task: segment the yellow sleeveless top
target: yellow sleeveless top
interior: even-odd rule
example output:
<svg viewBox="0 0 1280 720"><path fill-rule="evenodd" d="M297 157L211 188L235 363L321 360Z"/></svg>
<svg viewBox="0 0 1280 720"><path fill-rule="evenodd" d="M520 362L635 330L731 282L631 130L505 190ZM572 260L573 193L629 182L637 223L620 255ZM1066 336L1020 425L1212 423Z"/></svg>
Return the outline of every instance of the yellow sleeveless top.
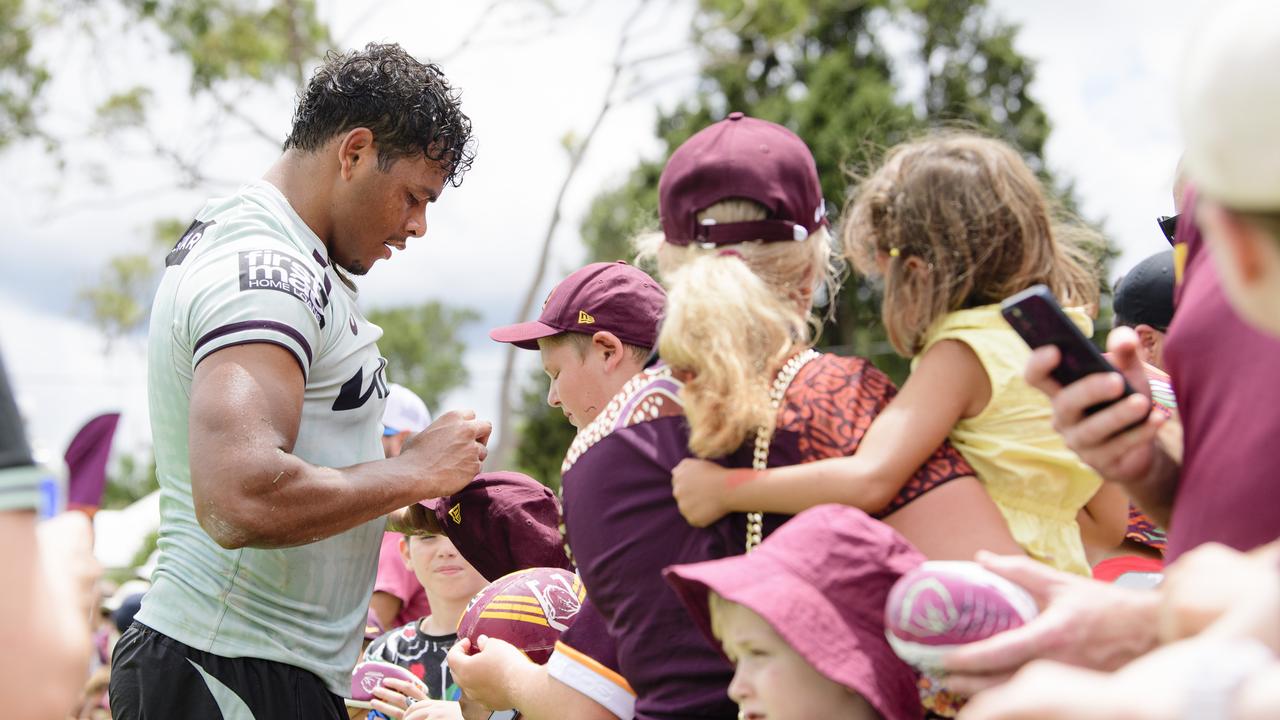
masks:
<svg viewBox="0 0 1280 720"><path fill-rule="evenodd" d="M1029 555L1056 568L1084 575L1090 575L1076 516L1101 486L1101 478L1072 452L1052 425L1050 399L1024 381L1023 374L1031 350L1003 319L998 305L989 305L953 312L939 319L927 332L924 351L942 339L964 342L978 357L991 383L991 398L979 415L959 421L948 437L973 468L1006 519L1014 538ZM1082 310L1071 307L1065 311L1087 336L1092 335L1092 322Z"/></svg>

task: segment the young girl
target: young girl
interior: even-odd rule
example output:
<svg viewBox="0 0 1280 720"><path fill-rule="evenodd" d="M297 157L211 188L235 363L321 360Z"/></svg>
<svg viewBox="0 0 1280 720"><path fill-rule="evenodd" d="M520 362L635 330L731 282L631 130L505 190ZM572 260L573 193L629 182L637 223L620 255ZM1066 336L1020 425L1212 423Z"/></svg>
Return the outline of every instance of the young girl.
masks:
<svg viewBox="0 0 1280 720"><path fill-rule="evenodd" d="M895 655L885 638L884 609L891 588L898 579L924 561L924 557L896 532L855 509L838 505L827 505L805 511L776 531L753 554L671 567L665 573L700 629L736 666L728 694L741 707L739 716L759 720L798 720L816 717L833 720L919 720L924 714L914 672Z"/></svg>
<svg viewBox="0 0 1280 720"><path fill-rule="evenodd" d="M1092 333L1090 316L1098 300L1098 284L1082 250L1063 230L1053 228L1038 179L1014 150L1000 141L959 133L899 145L852 199L842 235L846 253L861 271L884 276L883 320L895 350L912 359L913 372L896 399L881 410L860 441L857 454L763 472L732 471L692 459L676 469L672 479L682 513L694 524L706 523L728 512L764 511L794 513L823 502L842 502L871 512L880 511L939 445L948 438L976 471L1019 544L1028 554L1057 567L1084 575L1089 572L1081 541L1081 530L1121 542L1126 508L1122 494L1108 487L1096 500L1097 517L1085 507L1100 491L1101 479L1071 452L1051 425L1049 401L1021 378L1030 350L1000 316L999 301L1038 282L1048 285L1086 336ZM667 327L678 326L684 312L680 288L671 286ZM700 457L716 457L690 445Z"/></svg>
<svg viewBox="0 0 1280 720"><path fill-rule="evenodd" d="M727 508L719 506L720 495L755 490L751 466L786 466L860 453L868 426L895 407L893 382L866 359L815 353L810 349L812 301L815 289L825 284L829 297L835 294L830 248L814 160L803 142L782 127L753 118L732 116L696 135L673 156L664 172L659 201L664 233L640 240L640 257L654 259L670 294L658 345L662 358L685 384L679 393L689 427L688 447L698 457L719 458L730 467L744 468L730 476L728 493L723 477L701 488L716 508L694 526L708 525L731 510L792 514L826 501L857 505L894 527L931 559L971 559L978 548L1005 553L1020 553L999 511L968 465L941 433L912 457L888 454L900 476L893 486L874 487L875 499L860 505L829 489L827 498L806 483L781 484L772 503L757 499ZM680 472L689 468L687 459L676 468L674 492L683 505L688 499ZM774 517L750 525L753 541L780 519ZM730 173L722 168L749 168Z"/></svg>

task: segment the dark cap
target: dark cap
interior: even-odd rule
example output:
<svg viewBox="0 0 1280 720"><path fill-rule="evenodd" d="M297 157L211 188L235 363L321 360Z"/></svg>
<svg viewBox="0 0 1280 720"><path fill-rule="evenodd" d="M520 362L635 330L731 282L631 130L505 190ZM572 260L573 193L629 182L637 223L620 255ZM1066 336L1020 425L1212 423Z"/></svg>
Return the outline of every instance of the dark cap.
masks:
<svg viewBox="0 0 1280 720"><path fill-rule="evenodd" d="M1172 319L1174 308L1173 302L1175 279L1173 251L1169 250L1151 256L1140 262L1119 280L1115 288L1113 304L1117 325L1135 326L1139 324L1145 324L1163 332L1167 329Z"/></svg>
<svg viewBox="0 0 1280 720"><path fill-rule="evenodd" d="M752 554L671 567L664 574L686 605L703 633L719 648L712 633L708 603L709 591L758 613L796 651L823 676L860 694L887 720L918 720L922 713L915 672L894 653L885 636L884 610L891 588L901 576L920 565L926 559L897 532L854 508L841 505L823 505L804 511L772 533Z"/></svg>
<svg viewBox="0 0 1280 720"><path fill-rule="evenodd" d="M771 241L804 240L816 229L827 224L826 211L814 158L804 142L784 126L736 113L700 131L675 150L668 161L659 182L659 209L665 240L674 245L702 244L725 245L756 240ZM701 224L696 215L716 203L731 198L740 198L757 202L769 211L765 220L718 224Z"/></svg>
<svg viewBox="0 0 1280 720"><path fill-rule="evenodd" d="M656 345L659 326L666 300L665 290L645 272L624 262L610 263L593 263L574 272L557 285L548 296L538 320L500 327L490 331L491 339L526 349L538 350L537 340L566 332L574 332L592 335L598 331L609 331L625 343L650 349Z"/></svg>
<svg viewBox="0 0 1280 720"><path fill-rule="evenodd" d="M573 566L566 554L560 529L561 515L559 502L549 489L526 475L514 472L494 472L479 474L461 491L449 497L424 501L420 504L435 512L440 524L462 557L490 582L516 571L536 567L552 567L572 570Z"/></svg>

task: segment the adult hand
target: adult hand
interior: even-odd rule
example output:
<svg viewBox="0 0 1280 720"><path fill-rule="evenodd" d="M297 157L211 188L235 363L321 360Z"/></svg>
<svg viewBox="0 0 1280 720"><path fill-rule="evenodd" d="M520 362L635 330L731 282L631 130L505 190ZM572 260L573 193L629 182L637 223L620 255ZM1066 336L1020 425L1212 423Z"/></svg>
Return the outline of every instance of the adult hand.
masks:
<svg viewBox="0 0 1280 720"><path fill-rule="evenodd" d="M1162 642L1171 642L1197 635L1229 613L1245 615L1256 606L1261 612L1257 613L1267 627L1239 627L1243 634L1262 636L1275 623L1271 618L1280 616L1280 578L1277 560L1280 555L1280 544L1272 543L1247 554L1216 543L1207 543L1178 558L1176 562L1166 568L1160 590L1163 601L1160 611L1160 632ZM1241 623L1229 623L1234 627Z"/></svg>
<svg viewBox="0 0 1280 720"><path fill-rule="evenodd" d="M723 499L728 489L726 479L731 471L713 462L695 458L688 458L680 462L672 471L673 493L681 513L692 527L706 527L728 514L728 509L723 506Z"/></svg>
<svg viewBox="0 0 1280 720"><path fill-rule="evenodd" d="M79 511L68 511L36 524L37 540L40 552L42 570L49 580L54 597L65 598L76 610L76 618L84 624L89 623L97 598L96 583L102 571L93 553L92 525L87 516Z"/></svg>
<svg viewBox="0 0 1280 720"><path fill-rule="evenodd" d="M458 702L438 700L426 700L413 703L409 710L403 715L403 720L465 720Z"/></svg>
<svg viewBox="0 0 1280 720"><path fill-rule="evenodd" d="M1059 365L1060 353L1056 346L1044 346L1033 351L1026 367L1026 381L1052 398L1053 426L1064 438L1068 446L1105 478L1125 485L1146 479L1158 452L1154 437L1164 419L1161 413L1151 413L1150 386L1137 353L1138 339L1132 328L1120 327L1112 331L1107 340L1112 363L1135 390L1136 394L1090 415L1085 415L1085 410L1099 403L1121 398L1124 384L1120 375L1113 373L1094 373L1066 387L1060 386L1049 374Z"/></svg>
<svg viewBox="0 0 1280 720"><path fill-rule="evenodd" d="M465 638L454 645L448 653L447 662L454 680L463 691L467 698L492 710L511 710L515 704L512 698L511 683L519 681L520 670L536 667L532 661L511 644L502 640L481 635L477 640L473 655L470 640Z"/></svg>
<svg viewBox="0 0 1280 720"><path fill-rule="evenodd" d="M431 481L422 490L424 499L450 495L462 490L481 470L482 463L487 456L487 444L492 428L489 422L476 419L474 411L448 411L435 420L430 426L407 441L400 455L391 461L409 463L420 469L420 476Z"/></svg>
<svg viewBox="0 0 1280 720"><path fill-rule="evenodd" d="M384 678L381 684L373 689L372 693L374 697L371 703L374 709L386 715L393 720L402 720L405 712L417 702L430 700L425 691L420 685L403 680L392 678Z"/></svg>
<svg viewBox="0 0 1280 720"><path fill-rule="evenodd" d="M1040 614L1026 625L956 649L945 659L946 687L962 695L970 695L1004 682L1023 665L1037 659L1048 659L1096 670L1113 670L1154 647L1157 636L1155 611L1160 599L1155 592L1125 589L1060 571L1025 557L1000 556L980 551L976 558L984 567L1026 589L1041 608Z"/></svg>

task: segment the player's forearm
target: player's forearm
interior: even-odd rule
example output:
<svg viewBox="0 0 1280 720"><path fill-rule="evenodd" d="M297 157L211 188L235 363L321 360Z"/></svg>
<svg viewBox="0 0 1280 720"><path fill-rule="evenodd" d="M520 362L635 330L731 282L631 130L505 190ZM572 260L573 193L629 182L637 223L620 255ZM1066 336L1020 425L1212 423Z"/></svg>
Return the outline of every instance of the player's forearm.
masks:
<svg viewBox="0 0 1280 720"><path fill-rule="evenodd" d="M414 478L408 466L393 459L375 461L339 469L312 465L281 449L252 453L242 462L225 462L198 471L194 456L192 465L193 497L201 525L217 543L228 548L248 547L269 548L307 544L345 531L432 495L430 478Z"/></svg>
<svg viewBox="0 0 1280 720"><path fill-rule="evenodd" d="M881 511L901 489L903 482L890 470L877 472L854 456L757 471L747 469L732 471L727 479L726 503L730 510L738 512L765 512L794 514L821 504L838 503L856 507L870 513Z"/></svg>

